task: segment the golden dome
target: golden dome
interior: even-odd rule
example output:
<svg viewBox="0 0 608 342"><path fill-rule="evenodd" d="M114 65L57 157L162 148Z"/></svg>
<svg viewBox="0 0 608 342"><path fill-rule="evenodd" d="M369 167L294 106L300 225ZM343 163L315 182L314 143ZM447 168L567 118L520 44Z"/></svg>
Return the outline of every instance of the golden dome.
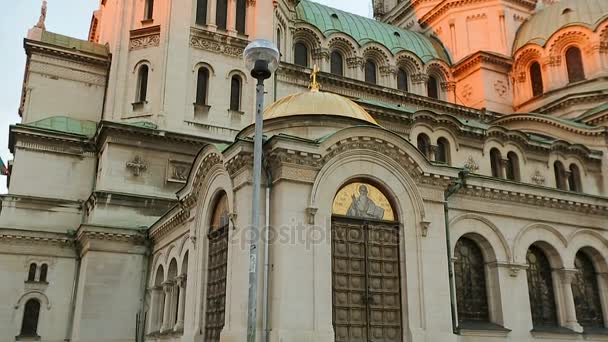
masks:
<svg viewBox="0 0 608 342"><path fill-rule="evenodd" d="M304 115L330 115L335 116L348 117L364 121L374 125L378 125L374 118L364 109L354 102L342 96L335 94L316 91L310 91L287 96L280 99L265 109L264 114L264 119L271 119L281 117Z"/></svg>

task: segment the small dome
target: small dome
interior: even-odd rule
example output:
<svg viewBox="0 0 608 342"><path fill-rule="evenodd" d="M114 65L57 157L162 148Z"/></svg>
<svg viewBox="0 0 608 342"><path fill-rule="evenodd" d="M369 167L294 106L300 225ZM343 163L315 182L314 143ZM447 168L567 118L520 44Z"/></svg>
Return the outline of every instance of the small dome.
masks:
<svg viewBox="0 0 608 342"><path fill-rule="evenodd" d="M304 115L327 115L354 118L374 125L378 125L374 118L364 109L354 102L342 96L335 94L316 91L310 91L287 96L280 99L265 109L264 114L264 120L275 118Z"/></svg>
<svg viewBox="0 0 608 342"><path fill-rule="evenodd" d="M534 43L543 46L550 37L556 32L562 28L567 26L580 25L587 27L592 30L595 30L601 22L608 18L608 0L563 0L546 7L541 10L528 19L518 30L513 46L513 53L517 52L520 48L529 43Z"/></svg>

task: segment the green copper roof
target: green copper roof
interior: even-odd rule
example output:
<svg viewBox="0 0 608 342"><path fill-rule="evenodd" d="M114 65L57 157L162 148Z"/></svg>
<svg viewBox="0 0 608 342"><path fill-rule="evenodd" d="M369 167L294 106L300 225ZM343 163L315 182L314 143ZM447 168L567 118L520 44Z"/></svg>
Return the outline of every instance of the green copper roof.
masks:
<svg viewBox="0 0 608 342"><path fill-rule="evenodd" d="M62 132L72 134L82 135L84 136L91 137L95 135L97 127L97 123L93 121L75 119L64 116L54 116L26 124L26 125L40 128Z"/></svg>
<svg viewBox="0 0 608 342"><path fill-rule="evenodd" d="M42 34L41 41L45 43L69 49L74 49L79 51L102 56L108 56L109 53L106 46L102 45L92 42L75 38L54 33L47 31L43 31Z"/></svg>
<svg viewBox="0 0 608 342"><path fill-rule="evenodd" d="M329 7L307 0L301 0L296 9L297 18L317 27L323 34L327 36L335 32L340 32L349 35L361 45L371 42L382 44L394 54L403 51L409 51L417 55L425 63L433 59L440 59L449 63L449 57L439 42L422 34L406 30L371 19Z"/></svg>
<svg viewBox="0 0 608 342"><path fill-rule="evenodd" d="M539 11L526 21L519 29L516 36L513 47L513 53L528 43L535 43L543 47L548 39L556 32L563 27L569 26L580 25L595 30L599 24L608 18L608 0L563 0L554 4L550 5Z"/></svg>
<svg viewBox="0 0 608 342"><path fill-rule="evenodd" d="M576 121L584 121L585 119L600 113L608 112L608 102L606 103L605 103L590 109L585 112L578 117L577 116Z"/></svg>

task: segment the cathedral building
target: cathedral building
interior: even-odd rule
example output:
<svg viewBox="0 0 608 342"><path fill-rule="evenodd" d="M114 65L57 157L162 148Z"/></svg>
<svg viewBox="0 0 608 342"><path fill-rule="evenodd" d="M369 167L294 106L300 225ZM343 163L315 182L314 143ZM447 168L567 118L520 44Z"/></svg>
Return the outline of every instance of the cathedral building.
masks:
<svg viewBox="0 0 608 342"><path fill-rule="evenodd" d="M15 158L9 163L8 193L0 196L0 341L155 342L245 341L247 337L249 270L257 267L257 342L443 342L608 341L608 0L373 0L374 20L305 0L102 0L93 15L87 41L55 33L44 25L46 10L24 40L26 63L19 111L21 122L9 128L9 147ZM264 229L259 235L251 229L255 82L243 60L244 47L258 37L273 41L281 53L280 67L265 83L263 174L260 202ZM259 257L250 259L250 239L261 239Z"/></svg>

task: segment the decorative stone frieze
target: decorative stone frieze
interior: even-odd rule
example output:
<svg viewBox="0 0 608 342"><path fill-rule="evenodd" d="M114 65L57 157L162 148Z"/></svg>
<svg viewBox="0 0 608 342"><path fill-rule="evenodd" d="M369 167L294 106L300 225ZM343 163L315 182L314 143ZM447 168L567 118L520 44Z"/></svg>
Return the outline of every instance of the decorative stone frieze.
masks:
<svg viewBox="0 0 608 342"><path fill-rule="evenodd" d="M191 165L190 163L176 160L169 160L167 167L167 182L176 183L186 183L188 175Z"/></svg>
<svg viewBox="0 0 608 342"><path fill-rule="evenodd" d="M319 48L315 48L312 52L312 55L313 59L318 60L324 60L326 61L330 59L330 55L331 53L329 49L321 47L317 47Z"/></svg>
<svg viewBox="0 0 608 342"><path fill-rule="evenodd" d="M412 75L412 79L411 77L413 83L425 83L428 81L429 77L427 74L419 73L417 74Z"/></svg>
<svg viewBox="0 0 608 342"><path fill-rule="evenodd" d="M355 57L350 57L346 59L347 66L350 68L359 68L363 67L364 63L364 59L361 57L357 57L359 56Z"/></svg>
<svg viewBox="0 0 608 342"><path fill-rule="evenodd" d="M442 82L441 85L442 90L449 92L454 91L456 87L456 82L452 81L448 81L450 82Z"/></svg>
<svg viewBox="0 0 608 342"><path fill-rule="evenodd" d="M194 48L205 50L235 58L242 58L243 51L249 41L236 37L232 37L215 32L211 32L195 28L191 28L190 37L190 45Z"/></svg>
<svg viewBox="0 0 608 342"><path fill-rule="evenodd" d="M147 27L135 30L131 30L130 33L129 50L133 50L142 49L150 47L156 47L160 45L160 24L155 26Z"/></svg>
<svg viewBox="0 0 608 342"><path fill-rule="evenodd" d="M464 165L464 168L468 170L471 173L475 173L479 170L479 166L478 164L472 156L469 156L466 161Z"/></svg>
<svg viewBox="0 0 608 342"><path fill-rule="evenodd" d="M544 185L545 183L545 176L538 170L536 170L534 174L531 178L532 182L538 185Z"/></svg>
<svg viewBox="0 0 608 342"><path fill-rule="evenodd" d="M499 97L504 97L508 90L508 86L505 81L501 80L496 80L494 83L494 89L496 93Z"/></svg>

